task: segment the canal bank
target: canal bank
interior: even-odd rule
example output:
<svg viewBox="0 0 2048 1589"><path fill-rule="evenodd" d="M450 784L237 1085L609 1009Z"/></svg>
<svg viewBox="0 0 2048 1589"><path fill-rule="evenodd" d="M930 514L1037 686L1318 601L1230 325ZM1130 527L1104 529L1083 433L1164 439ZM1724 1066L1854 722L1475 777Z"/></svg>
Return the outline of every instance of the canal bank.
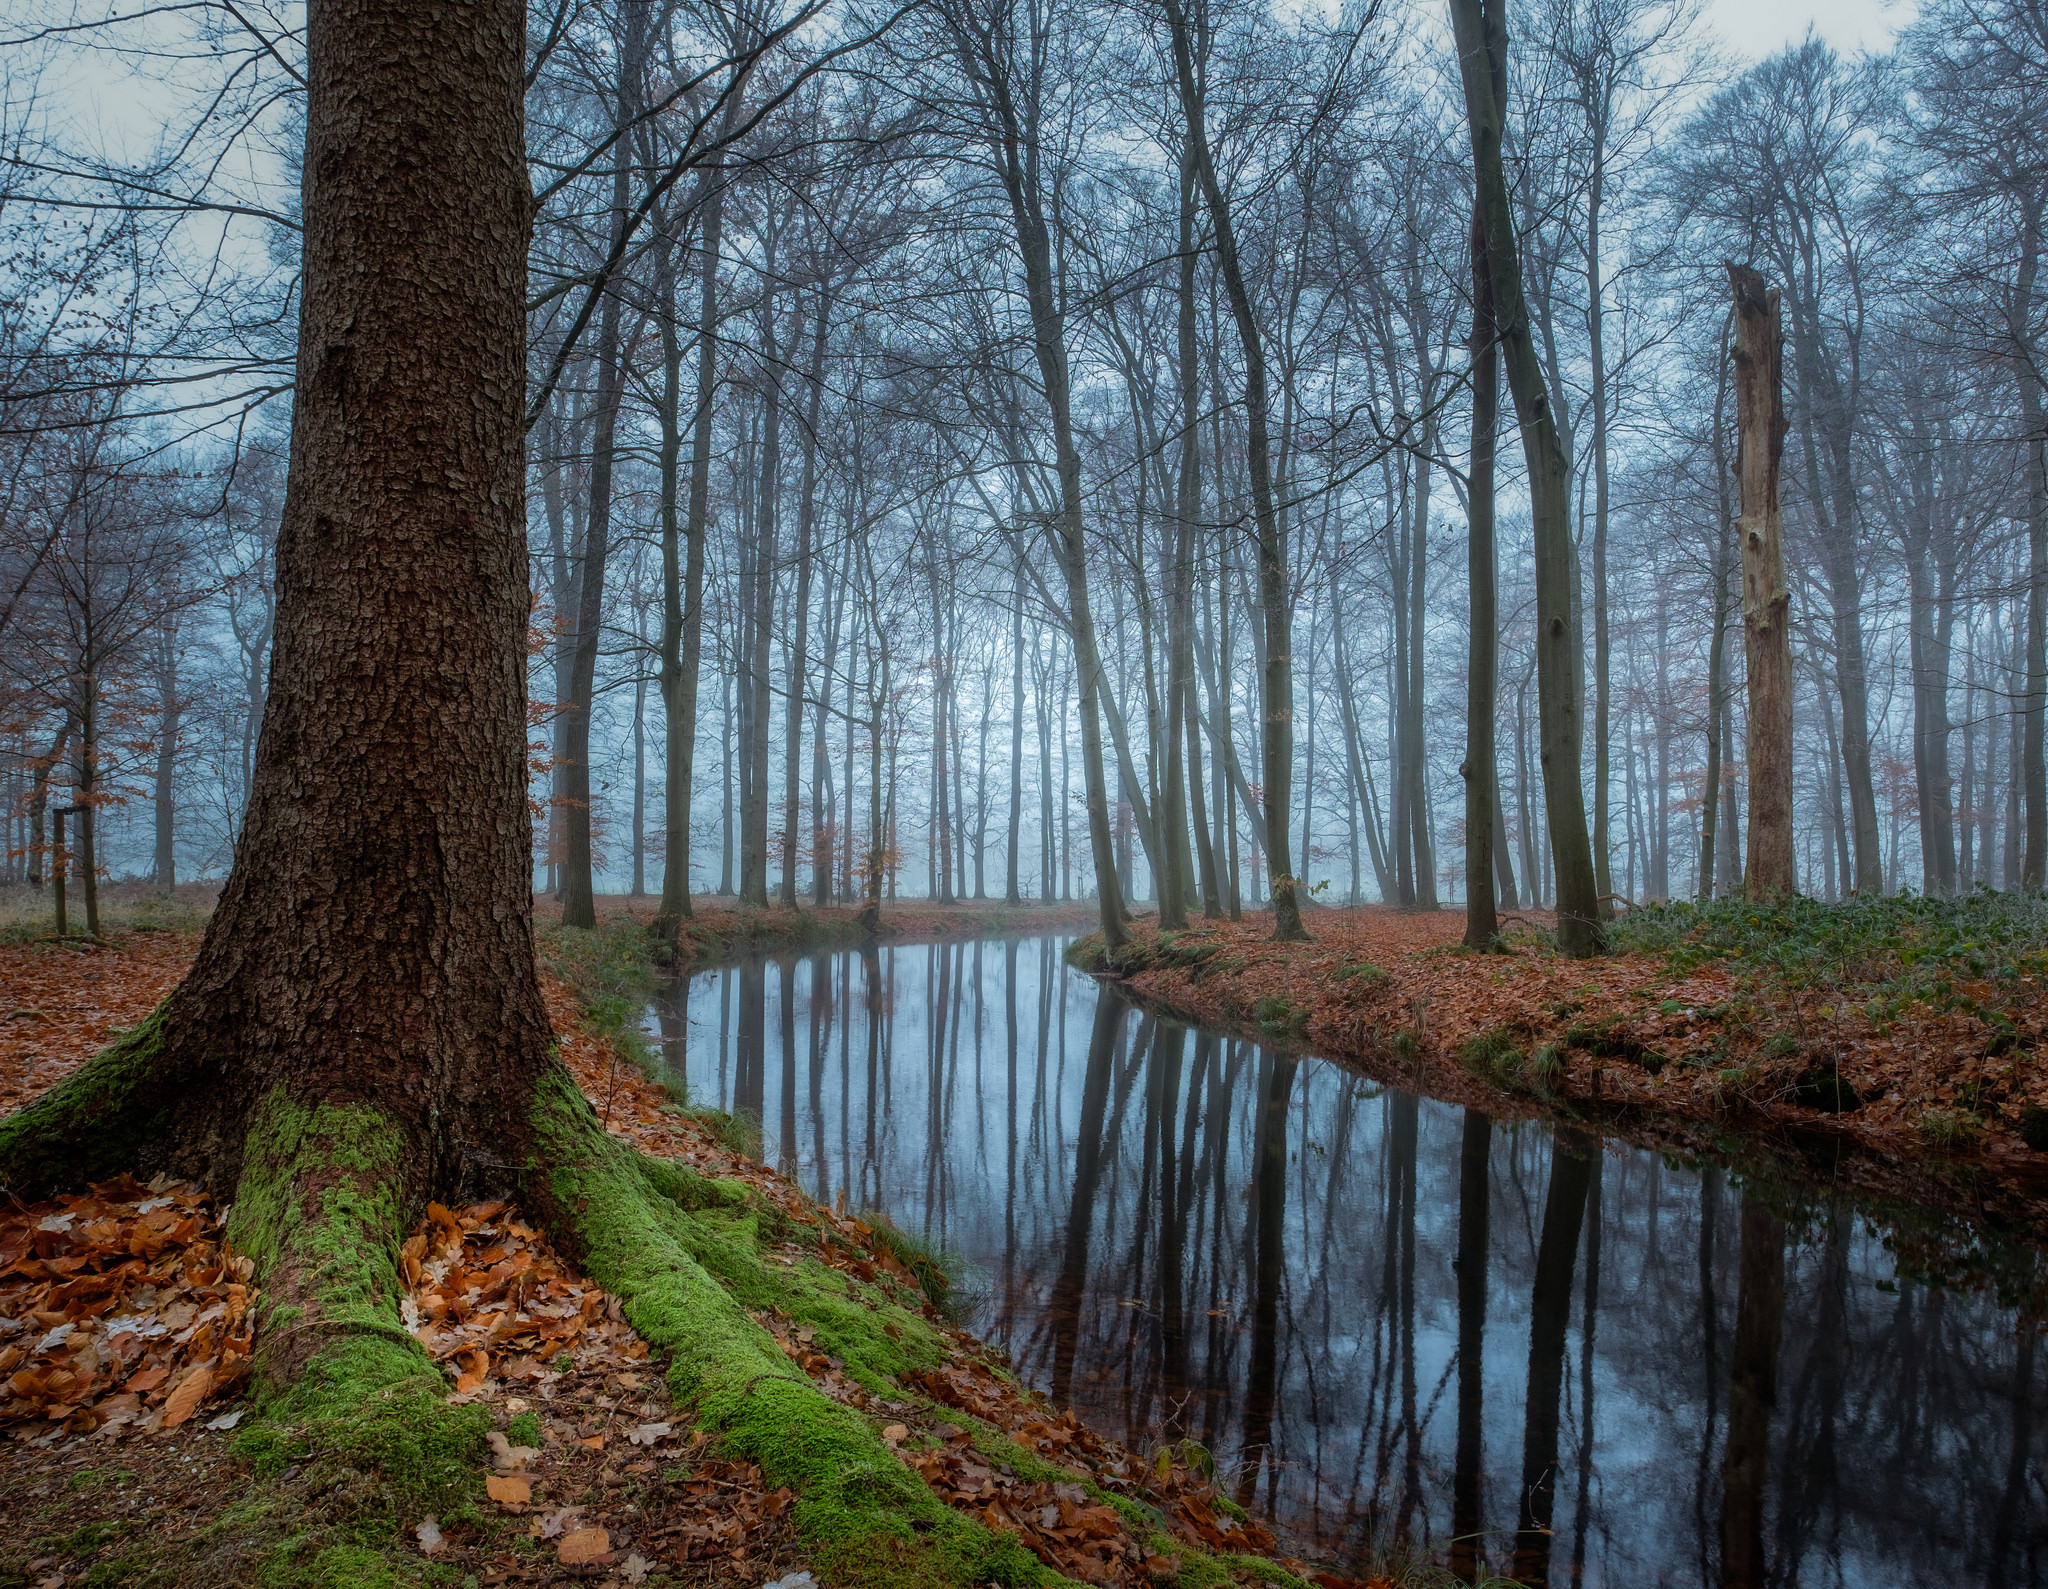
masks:
<svg viewBox="0 0 2048 1589"><path fill-rule="evenodd" d="M2015 895L1971 900L1885 900L1854 906L1668 908L1616 926L1616 953L1589 962L1557 956L1538 917L1509 932L1495 954L1462 950L1460 915L1371 909L1312 911L1309 943L1273 943L1269 915L1163 932L1144 918L1113 957L1093 934L1075 943L1072 959L1154 1013L1340 1059L1373 1076L1512 1117L1573 1119L1654 1148L1748 1160L1789 1182L1990 1226L2027 1246L2048 1244L2048 999L2048 906Z"/></svg>
<svg viewBox="0 0 2048 1589"><path fill-rule="evenodd" d="M1137 1452L1194 1440L1216 1462L1227 1493L1306 1557L1365 1574L1402 1559L1533 1583L1637 1584L1696 1569L1712 1580L1749 1535L1800 1575L1857 1584L2022 1579L2024 1542L2048 1529L2032 1430L2048 1412L2033 1360L2037 1256L1985 1224L1815 1188L1762 1158L1670 1151L1490 1096L1470 1105L1374 1078L1298 1045L1165 1017L1065 963L1063 941L1008 938L761 958L701 973L666 990L646 1020L666 1078L694 1099L759 1121L761 1159L819 1203L884 1209L898 1226L968 1261L966 1328L1002 1351L1019 1381Z"/></svg>

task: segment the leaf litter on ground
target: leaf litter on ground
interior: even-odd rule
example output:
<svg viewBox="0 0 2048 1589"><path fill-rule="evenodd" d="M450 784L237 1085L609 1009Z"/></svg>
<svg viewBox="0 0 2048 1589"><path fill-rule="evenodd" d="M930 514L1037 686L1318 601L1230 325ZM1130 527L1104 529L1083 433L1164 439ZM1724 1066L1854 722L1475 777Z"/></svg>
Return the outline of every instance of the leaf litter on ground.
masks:
<svg viewBox="0 0 2048 1589"><path fill-rule="evenodd" d="M487 1585L588 1579L633 1586L659 1572L678 1585L812 1583L794 1525L792 1496L669 1404L663 1373L612 1297L569 1265L505 1202L431 1207L400 1248L403 1323L448 1376L450 1400L486 1408L495 1426L479 1484L488 1498L482 1523L410 1519L409 1546ZM1146 1585L1176 1564L1135 1537L1109 1495L1139 1499L1187 1543L1273 1557L1316 1583L1344 1589L1353 1583L1290 1559L1260 1524L1238 1521L1210 1477L1183 1461L1142 1459L1018 1386L988 1347L944 1319L912 1269L868 1219L820 1205L772 1170L738 1152L582 1022L574 990L547 971L542 983L564 1060L609 1131L639 1147L744 1186L812 1238L769 1253L787 1264L816 1258L922 1312L949 1352L949 1362L884 1402L853 1384L803 1326L761 1315L763 1325L825 1393L886 1421L881 1432L945 1502L1021 1539L1043 1562L1086 1583ZM198 1418L245 1383L254 1340L249 1260L229 1250L206 1192L190 1183L119 1181L0 1215L0 1341L23 1350L12 1367L30 1373L0 1412L13 1425L20 1459L0 1466L0 1487L45 1514L99 1439L155 1433L159 1440L119 1478L144 1489L150 1511L120 1513L124 1530L147 1518L173 1539L227 1505L235 1483L224 1440L239 1411ZM170 954L101 947L95 1005L138 1021L181 972L197 939ZM39 1092L113 1036L111 1020L69 1019L14 1064L18 1099ZM983 1424L985 1440L1014 1439L1064 1468L1068 1478L1028 1481L982 1451L956 1419Z"/></svg>
<svg viewBox="0 0 2048 1589"><path fill-rule="evenodd" d="M254 1331L252 1261L231 1250L204 1188L160 1176L145 1187L126 1176L72 1195L0 1208L0 1420L17 1440L49 1439L62 1434L147 1435L186 1424L205 1403L232 1394L249 1373Z"/></svg>

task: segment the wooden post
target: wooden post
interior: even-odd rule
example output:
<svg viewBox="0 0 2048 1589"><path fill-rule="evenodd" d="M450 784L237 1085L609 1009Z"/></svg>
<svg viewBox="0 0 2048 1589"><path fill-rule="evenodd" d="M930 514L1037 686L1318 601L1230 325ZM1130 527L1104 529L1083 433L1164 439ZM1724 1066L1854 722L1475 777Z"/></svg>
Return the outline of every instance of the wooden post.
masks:
<svg viewBox="0 0 2048 1589"><path fill-rule="evenodd" d="M1789 624L1789 592L1785 586L1779 485L1786 421L1782 399L1780 296L1755 269L1727 262L1735 309L1734 358L1738 440L1736 469L1741 497L1737 533L1741 551L1748 706L1749 843L1743 893L1752 901L1787 896L1797 892L1793 832L1793 687Z"/></svg>

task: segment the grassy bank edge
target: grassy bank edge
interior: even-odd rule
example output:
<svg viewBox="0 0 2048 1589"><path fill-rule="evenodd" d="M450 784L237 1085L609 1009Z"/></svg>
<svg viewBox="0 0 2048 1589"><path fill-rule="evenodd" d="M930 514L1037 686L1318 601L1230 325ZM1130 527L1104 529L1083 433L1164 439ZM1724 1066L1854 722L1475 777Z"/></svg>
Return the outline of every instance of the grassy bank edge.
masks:
<svg viewBox="0 0 2048 1589"><path fill-rule="evenodd" d="M1864 1129L1852 1114L1802 1107L1737 1088L1716 1091L1706 1109L1690 1094L1616 1096L1601 1086L1606 1069L1567 1062L1560 1045L1501 1027L1418 1026L1411 1012L1428 991L1428 960L1442 948L1410 956L1411 965L1339 965L1307 991L1289 968L1328 951L1316 945L1259 944L1255 952L1232 952L1209 938L1200 924L1178 933L1141 920L1128 944L1109 955L1099 934L1083 935L1067 949L1069 964L1116 987L1131 1002L1160 1017L1334 1060L1373 1078L1508 1119L1537 1119L1583 1124L1684 1165L1719 1164L1797 1224L1832 1217L1848 1199L1882 1226L1906 1278L1957 1291L1987 1291L2031 1317L2048 1319L2048 1152L2013 1154L1975 1134L1945 1141L1934 1133ZM1670 957L1699 953L1687 936L1662 930L1623 952ZM1373 1018L1360 1035L1360 1001L1369 1001ZM1801 900L1800 912L1829 910Z"/></svg>

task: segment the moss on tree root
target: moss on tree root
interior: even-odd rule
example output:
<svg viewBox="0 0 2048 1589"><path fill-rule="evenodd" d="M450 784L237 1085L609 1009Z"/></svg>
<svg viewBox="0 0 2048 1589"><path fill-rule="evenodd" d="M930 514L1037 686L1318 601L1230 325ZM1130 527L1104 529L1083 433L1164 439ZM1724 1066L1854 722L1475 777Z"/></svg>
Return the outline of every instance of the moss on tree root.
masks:
<svg viewBox="0 0 2048 1589"><path fill-rule="evenodd" d="M551 1067L532 1099L530 1159L517 1190L668 1365L669 1387L697 1422L795 1492L794 1521L827 1581L891 1589L1066 1583L1015 1539L941 1502L863 1415L823 1394L756 1319L771 1313L808 1326L853 1382L882 1397L918 1399L911 1376L943 1365L950 1349L916 1290L887 1281L860 1283L815 1257L789 1258L810 1229L748 1187L641 1154L606 1133L567 1071ZM142 1579L156 1586L242 1582L278 1589L425 1584L446 1573L414 1550L410 1529L430 1514L445 1528L488 1521L481 1503L489 1413L449 1402L446 1378L401 1323L398 1247L418 1212L408 1205L404 1135L386 1114L365 1102L296 1102L281 1085L257 1101L248 1116L227 1235L257 1265L261 1294L253 1406L233 1445L259 1481L194 1538L150 1548ZM155 1017L43 1100L0 1123L0 1161L26 1185L20 1165L42 1166L33 1185L65 1184L132 1166L151 1117L137 1106L138 1084L161 1045ZM1153 1549L1181 1557L1183 1589L1257 1576L1287 1587L1297 1582L1270 1561L1212 1556L1173 1538L1156 1512L1083 1479ZM1030 1478L1076 1478L999 1429L945 1408L987 1454ZM105 1145L92 1134L106 1120L130 1121Z"/></svg>
<svg viewBox="0 0 2048 1589"><path fill-rule="evenodd" d="M943 1505L858 1413L829 1399L795 1366L747 1310L773 1309L814 1322L822 1342L845 1360L849 1376L879 1391L888 1376L939 1361L939 1341L918 1314L884 1304L875 1310L846 1294L844 1280L823 1264L804 1262L785 1272L760 1260L755 1228L758 1213L727 1198L707 1199L700 1179L637 1154L603 1135L579 1091L562 1074L544 1081L533 1112L538 1151L546 1170L548 1200L572 1226L584 1266L593 1279L621 1298L627 1320L670 1363L669 1386L731 1449L758 1462L768 1480L796 1491L795 1518L829 1572L877 1585L1033 1584L1059 1581L1018 1543Z"/></svg>
<svg viewBox="0 0 2048 1589"><path fill-rule="evenodd" d="M159 1068L164 1046L165 1009L161 1006L139 1025L46 1092L0 1120L0 1185L25 1199L107 1178L138 1166L150 1145L168 1136L169 1120Z"/></svg>

